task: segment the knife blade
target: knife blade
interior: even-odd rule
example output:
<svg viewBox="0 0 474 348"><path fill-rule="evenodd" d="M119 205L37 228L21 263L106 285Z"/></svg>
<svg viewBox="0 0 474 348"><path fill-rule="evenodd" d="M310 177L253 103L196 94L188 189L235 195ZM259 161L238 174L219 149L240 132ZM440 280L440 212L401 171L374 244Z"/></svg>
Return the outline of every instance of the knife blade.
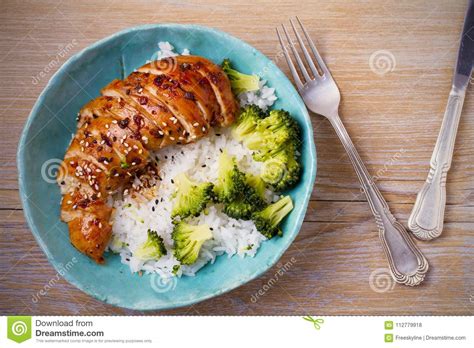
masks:
<svg viewBox="0 0 474 348"><path fill-rule="evenodd" d="M456 88L465 89L470 80L474 61L474 0L469 0L468 8L466 12L460 43L455 71L453 80L453 84Z"/></svg>

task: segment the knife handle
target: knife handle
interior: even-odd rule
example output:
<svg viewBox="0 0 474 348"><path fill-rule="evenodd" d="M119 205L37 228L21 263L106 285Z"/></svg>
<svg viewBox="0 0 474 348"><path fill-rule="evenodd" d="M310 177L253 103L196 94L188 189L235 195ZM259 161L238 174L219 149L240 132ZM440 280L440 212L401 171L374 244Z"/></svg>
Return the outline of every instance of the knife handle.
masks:
<svg viewBox="0 0 474 348"><path fill-rule="evenodd" d="M408 221L408 226L415 236L422 240L430 240L438 237L442 233L444 216L446 201L446 181L447 173L450 168L452 159L455 140L465 95L465 89L460 89L453 87L450 93L441 128L434 151L431 158L430 165L430 170L426 181L417 196L416 201Z"/></svg>

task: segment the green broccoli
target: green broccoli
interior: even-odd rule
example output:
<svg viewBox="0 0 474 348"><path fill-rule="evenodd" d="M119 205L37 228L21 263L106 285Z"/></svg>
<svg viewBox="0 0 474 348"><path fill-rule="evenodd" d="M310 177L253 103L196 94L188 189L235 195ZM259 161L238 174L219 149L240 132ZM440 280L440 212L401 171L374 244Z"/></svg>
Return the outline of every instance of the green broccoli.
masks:
<svg viewBox="0 0 474 348"><path fill-rule="evenodd" d="M231 202L224 205L223 212L227 215L233 218L238 219L248 220L251 216L254 211L255 211L255 207L245 199L239 198L239 199Z"/></svg>
<svg viewBox="0 0 474 348"><path fill-rule="evenodd" d="M291 199L289 196L285 196L276 202L268 206L264 209L260 211L253 214L252 219L254 222L258 231L262 234L269 239L276 235L282 236L282 232L279 226L280 223L283 219L293 208L293 204Z"/></svg>
<svg viewBox="0 0 474 348"><path fill-rule="evenodd" d="M265 184L262 179L258 176L247 174L245 178L246 180L242 190L232 201L224 204L223 212L232 218L248 220L254 212L259 210L264 207L266 203L264 195L265 191Z"/></svg>
<svg viewBox="0 0 474 348"><path fill-rule="evenodd" d="M300 133L298 125L294 119L285 110L272 110L267 116L258 122L253 132L243 140L244 145L250 149L254 150L253 157L256 161L265 161L272 157L276 153L290 145L298 148L300 144Z"/></svg>
<svg viewBox="0 0 474 348"><path fill-rule="evenodd" d="M249 105L244 108L240 113L232 129L232 135L236 140L241 141L254 132L256 128L258 123L261 119L265 117L265 113L256 105Z"/></svg>
<svg viewBox="0 0 474 348"><path fill-rule="evenodd" d="M283 191L295 185L299 180L301 170L301 166L298 160L298 151L301 145L300 132L298 124L287 111L281 110L273 110L266 114L261 111L257 106L253 105L244 109L232 131L233 137L242 142L246 147L253 151L252 156L255 161L264 162L261 171L261 177L265 183L277 191Z"/></svg>
<svg viewBox="0 0 474 348"><path fill-rule="evenodd" d="M174 178L177 188L174 194L175 199L171 215L172 219L177 216L184 218L190 216L197 216L206 206L208 202L212 199L213 185L212 183L198 183L191 180L183 173Z"/></svg>
<svg viewBox="0 0 474 348"><path fill-rule="evenodd" d="M218 176L216 184L214 186L214 193L218 202L224 203L228 203L236 199L236 198L245 187L245 174L241 172L238 168L234 157L232 157L224 150L219 158Z"/></svg>
<svg viewBox="0 0 474 348"><path fill-rule="evenodd" d="M264 162L261 168L261 178L276 191L282 191L295 185L299 181L301 170L301 166L296 156L296 151L293 144L288 144L286 148L280 148L280 150L272 154L270 158Z"/></svg>
<svg viewBox="0 0 474 348"><path fill-rule="evenodd" d="M248 173L246 176L247 189L245 193L246 200L254 206L254 210L259 209L266 205L265 196L265 183L260 176L253 175Z"/></svg>
<svg viewBox="0 0 474 348"><path fill-rule="evenodd" d="M181 221L176 224L171 235L174 241L174 255L182 264L187 265L193 264L197 259L203 243L212 238L212 233L210 228L207 224L201 225L192 225Z"/></svg>
<svg viewBox="0 0 474 348"><path fill-rule="evenodd" d="M227 75L230 81L232 89L236 95L248 91L255 91L259 89L259 77L256 75L249 75L241 73L233 68L232 70L231 64L229 59L225 59L221 65L223 70Z"/></svg>
<svg viewBox="0 0 474 348"><path fill-rule="evenodd" d="M135 251L133 255L143 260L158 260L162 256L167 254L167 251L164 245L163 240L160 236L158 236L157 232L150 229L149 228L147 232L148 236L146 242L139 246Z"/></svg>

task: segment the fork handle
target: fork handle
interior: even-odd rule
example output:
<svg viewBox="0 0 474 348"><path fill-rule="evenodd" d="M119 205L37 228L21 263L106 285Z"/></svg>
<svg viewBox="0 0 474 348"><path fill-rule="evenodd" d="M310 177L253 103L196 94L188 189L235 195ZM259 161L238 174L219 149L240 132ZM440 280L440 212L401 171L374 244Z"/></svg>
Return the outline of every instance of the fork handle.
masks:
<svg viewBox="0 0 474 348"><path fill-rule="evenodd" d="M452 159L455 140L465 95L465 89L461 90L453 87L450 93L441 128L433 154L430 161L430 168L428 176L422 188L418 194L411 214L408 221L408 227L418 239L429 240L439 237L442 233L444 216L446 201L446 181L447 173L450 168Z"/></svg>
<svg viewBox="0 0 474 348"><path fill-rule="evenodd" d="M423 280L429 267L427 260L411 239L403 225L397 221L390 211L388 205L370 176L347 132L339 116L335 115L329 119L348 154L360 181L363 190L366 196L371 210L375 218L383 248L389 263L389 268L395 281L402 284L413 286L420 284Z"/></svg>

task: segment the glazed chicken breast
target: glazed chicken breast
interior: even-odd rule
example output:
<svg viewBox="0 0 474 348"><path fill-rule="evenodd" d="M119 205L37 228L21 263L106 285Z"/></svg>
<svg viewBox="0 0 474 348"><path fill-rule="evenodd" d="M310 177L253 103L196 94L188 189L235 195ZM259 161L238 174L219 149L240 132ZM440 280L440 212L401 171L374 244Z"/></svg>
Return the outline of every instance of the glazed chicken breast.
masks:
<svg viewBox="0 0 474 348"><path fill-rule="evenodd" d="M238 107L231 90L230 83L226 75L219 66L204 58L196 56L177 56L146 64L123 80L114 80L101 91L102 95L86 104L79 112L77 130L65 155L57 177L63 197L61 204L61 219L68 224L71 243L80 251L99 263L104 263L103 254L112 234L112 196L127 187L135 176L150 170L150 153L172 144L184 144L192 142L206 135L211 127L225 127L233 123Z"/></svg>

